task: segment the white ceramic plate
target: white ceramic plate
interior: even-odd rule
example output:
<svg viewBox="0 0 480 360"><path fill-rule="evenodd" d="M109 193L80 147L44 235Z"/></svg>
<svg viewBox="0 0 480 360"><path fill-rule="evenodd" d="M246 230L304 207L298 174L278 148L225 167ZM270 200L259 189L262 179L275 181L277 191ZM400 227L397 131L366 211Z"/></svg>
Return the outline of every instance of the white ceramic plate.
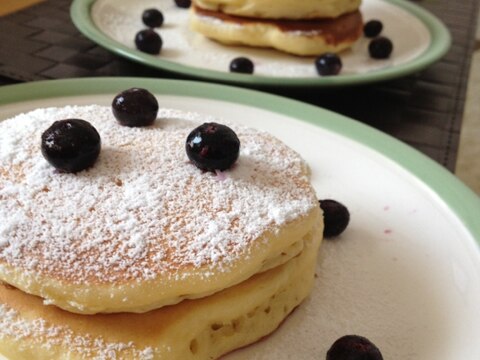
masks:
<svg viewBox="0 0 480 360"><path fill-rule="evenodd" d="M333 77L321 77L315 72L314 57L303 58L268 49L259 49L237 46L223 46L189 29L188 22L188 10L177 7L172 0L74 0L71 13L73 21L82 32L96 42L117 53L150 66L197 77L248 84L289 85L343 85L382 80L403 75L420 69L434 62L446 52L450 45L450 37L448 31L438 19L414 4L401 0L363 0L361 11L365 21L378 18L385 25L381 35L389 37L394 44L394 52L389 60L372 60L368 54L368 44L371 39L361 38L352 49L341 54L343 68L340 75ZM165 19L164 25L156 30L162 37L164 46L159 56L155 56L142 53L135 48L134 39L137 32L145 28L141 18L142 12L149 8L157 8L163 12ZM239 56L246 56L253 60L255 67L254 76L229 73L229 64L232 59Z"/></svg>
<svg viewBox="0 0 480 360"><path fill-rule="evenodd" d="M458 360L480 360L480 251L475 239L480 239L480 200L452 175L431 160L396 140L349 119L305 104L270 95L222 86L187 82L132 79L84 79L44 82L0 88L0 120L38 107L59 106L70 104L110 104L113 96L121 90L134 86L146 87L156 94L161 106L186 110L267 130L301 153L312 168L312 180L319 198L334 198L347 205L351 213L351 222L347 230L334 241L325 240L321 249L314 291L306 302L298 308L276 332L265 340L226 356L224 360L324 359L327 349L339 337L346 334L360 334L372 340L381 350L385 359Z"/></svg>

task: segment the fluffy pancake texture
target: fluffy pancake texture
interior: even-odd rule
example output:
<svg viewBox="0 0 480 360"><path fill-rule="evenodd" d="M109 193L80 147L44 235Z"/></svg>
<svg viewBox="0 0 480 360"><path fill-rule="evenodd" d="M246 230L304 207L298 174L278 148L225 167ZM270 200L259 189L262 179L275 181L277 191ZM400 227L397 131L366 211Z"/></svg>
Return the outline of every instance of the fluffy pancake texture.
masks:
<svg viewBox="0 0 480 360"><path fill-rule="evenodd" d="M89 106L39 109L0 123L0 279L28 293L42 297L46 302L76 313L143 312L188 299L203 297L240 283L255 274L283 264L300 253L306 241L319 226L319 208L315 193L309 182L307 166L296 152L266 133L238 126L232 126L241 140L240 158L232 169L220 174L203 172L189 163L185 153L185 140L188 134L199 122L212 121L223 122L203 115L161 108L156 124L146 128L128 128L117 125L109 107ZM58 173L43 158L40 151L40 135L54 121L67 118L80 118L91 122L102 136L102 150L97 162L91 169L75 174Z"/></svg>
<svg viewBox="0 0 480 360"><path fill-rule="evenodd" d="M237 285L205 298L185 301L143 314L110 314L82 315L70 313L53 306L45 306L39 298L24 293L12 287L0 284L0 353L13 360L98 359L123 359L152 360L156 359L189 360L215 359L228 352L256 341L276 329L289 313L307 297L312 288L317 255L322 235L320 221L320 226L305 240L305 248L301 253L284 264L257 275Z"/></svg>
<svg viewBox="0 0 480 360"><path fill-rule="evenodd" d="M200 8L213 11L219 11L228 14L245 17L272 19L305 19L328 18L335 18L346 13L355 11L360 7L361 0L193 0L193 3Z"/></svg>
<svg viewBox="0 0 480 360"><path fill-rule="evenodd" d="M326 18L306 20L278 20L244 17L235 16L217 11L212 11L193 6L190 15L190 24L191 28L209 38L228 45L244 45L256 47L269 47L296 55L305 56L319 55L326 52L340 52L350 47L362 35L363 23L361 14L358 10L343 15L334 19Z"/></svg>

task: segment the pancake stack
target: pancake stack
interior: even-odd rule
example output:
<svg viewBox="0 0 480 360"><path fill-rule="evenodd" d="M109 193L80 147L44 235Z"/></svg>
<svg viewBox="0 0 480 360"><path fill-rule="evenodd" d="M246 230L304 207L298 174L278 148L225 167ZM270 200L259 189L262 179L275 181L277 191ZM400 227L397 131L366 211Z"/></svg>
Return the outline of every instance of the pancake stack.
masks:
<svg viewBox="0 0 480 360"><path fill-rule="evenodd" d="M192 29L204 35L209 38L228 45L243 45L257 47L269 47L296 55L305 56L320 55L327 52L338 53L352 46L355 41L361 36L363 25L362 18L359 8L361 0L203 0L193 0L191 11L190 22Z"/></svg>
<svg viewBox="0 0 480 360"><path fill-rule="evenodd" d="M90 105L35 110L0 123L0 352L10 360L25 359L215 359L235 349L252 343L275 330L291 311L307 297L312 288L317 255L323 232L323 223L315 193L309 182L307 166L298 154L268 133L232 125L241 142L240 156L234 167L222 173L205 172L192 165L185 154L185 140L190 131L208 117L183 111L163 109L154 125L143 128L123 127L116 122L109 107ZM57 119L79 118L90 122L102 136L102 151L93 168L74 174L60 173L51 167L40 154L39 142L42 132Z"/></svg>

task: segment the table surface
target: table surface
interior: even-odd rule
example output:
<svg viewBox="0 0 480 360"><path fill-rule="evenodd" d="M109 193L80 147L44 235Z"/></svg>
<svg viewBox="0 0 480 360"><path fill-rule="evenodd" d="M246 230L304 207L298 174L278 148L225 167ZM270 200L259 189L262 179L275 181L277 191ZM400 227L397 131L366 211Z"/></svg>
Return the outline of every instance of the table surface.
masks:
<svg viewBox="0 0 480 360"><path fill-rule="evenodd" d="M279 94L329 109L370 125L407 143L429 156L450 170L454 171L456 161L471 58L475 42L477 15L480 0L426 0L414 2L430 11L443 21L450 30L453 41L452 47L443 59L423 71L403 78L381 83L360 86L329 89L301 88L262 88L261 90ZM182 77L146 67L117 56L98 46L79 33L69 18L70 0L48 0L0 18L0 85L39 80L93 76L128 76L178 78Z"/></svg>

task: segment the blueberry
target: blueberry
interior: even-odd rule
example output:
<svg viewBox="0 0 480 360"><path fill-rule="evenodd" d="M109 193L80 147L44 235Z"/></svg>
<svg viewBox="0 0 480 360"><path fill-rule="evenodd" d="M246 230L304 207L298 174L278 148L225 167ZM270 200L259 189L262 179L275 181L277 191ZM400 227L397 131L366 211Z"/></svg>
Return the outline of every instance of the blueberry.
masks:
<svg viewBox="0 0 480 360"><path fill-rule="evenodd" d="M230 63L230 67L229 67L231 72L241 73L248 74L252 74L254 70L254 66L253 62L249 59L245 57L240 57L233 59Z"/></svg>
<svg viewBox="0 0 480 360"><path fill-rule="evenodd" d="M366 338L358 335L347 335L336 340L328 351L326 356L326 360L383 360L382 354L374 344Z"/></svg>
<svg viewBox="0 0 480 360"><path fill-rule="evenodd" d="M87 121L79 119L67 119L56 121L41 135L41 150L43 155L48 162L60 171L70 173L75 173L88 168L94 164L100 152L101 146L101 139L99 134L95 128Z"/></svg>
<svg viewBox="0 0 480 360"><path fill-rule="evenodd" d="M371 20L366 23L365 24L363 29L365 37L373 38L379 35L383 29L383 24L381 21L377 20Z"/></svg>
<svg viewBox="0 0 480 360"><path fill-rule="evenodd" d="M161 50L163 43L162 39L159 34L152 29L146 29L138 32L135 37L135 42L137 49L143 52L154 55L159 54Z"/></svg>
<svg viewBox="0 0 480 360"><path fill-rule="evenodd" d="M113 99L112 106L112 111L114 116L121 125L132 127L138 127L151 125L157 117L159 106L155 96L145 89L139 88L132 88L121 92Z"/></svg>
<svg viewBox="0 0 480 360"><path fill-rule="evenodd" d="M160 27L161 27L164 21L164 18L162 12L156 9L152 8L150 9L146 9L142 14L142 20L145 25L151 28Z"/></svg>
<svg viewBox="0 0 480 360"><path fill-rule="evenodd" d="M378 37L370 41L369 48L369 53L372 58L377 59L384 59L389 58L393 50L393 45L390 39L389 39L385 37Z"/></svg>
<svg viewBox="0 0 480 360"><path fill-rule="evenodd" d="M192 131L188 136L186 140L186 148L187 156L194 165L203 170L211 171L218 170L222 171L231 167L235 162L239 156L240 142L237 136L233 130L227 126L216 123L204 123Z"/></svg>
<svg viewBox="0 0 480 360"><path fill-rule="evenodd" d="M340 71L342 67L342 62L340 58L337 54L333 53L326 53L316 58L315 63L316 68L319 75L325 76L330 75L337 75Z"/></svg>
<svg viewBox="0 0 480 360"><path fill-rule="evenodd" d="M350 215L348 209L342 204L334 200L327 199L325 200L319 200L319 205L323 211L324 221L324 237L327 238L334 237L339 235L345 230L349 223Z"/></svg>
<svg viewBox="0 0 480 360"><path fill-rule="evenodd" d="M175 0L175 4L179 7L182 8L189 8L191 5L191 0Z"/></svg>

